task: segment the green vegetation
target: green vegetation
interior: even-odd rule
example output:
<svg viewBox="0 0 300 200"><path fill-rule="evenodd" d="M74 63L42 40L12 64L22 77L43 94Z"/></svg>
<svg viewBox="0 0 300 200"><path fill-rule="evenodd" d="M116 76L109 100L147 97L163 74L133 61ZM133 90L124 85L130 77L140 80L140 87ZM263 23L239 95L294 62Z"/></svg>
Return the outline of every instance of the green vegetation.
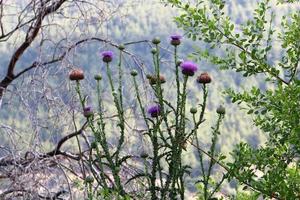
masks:
<svg viewBox="0 0 300 200"><path fill-rule="evenodd" d="M32 127L21 121L23 118L20 113L28 120L30 115L43 121L49 127L40 129L42 141L48 141L51 135L51 141L55 141L64 135L64 132L68 130L69 121L64 120L72 116L70 112L68 117L63 116L68 112L69 108L65 103L71 101L72 94L70 95L67 81L63 81L68 73L69 69L59 65L53 65L50 72L45 80L46 84L41 84L37 81L31 83L31 80L39 80L40 74L46 68L36 71L34 75L29 71L30 77L24 77L25 80L17 80L9 90L14 96L15 100L11 103L9 93L5 98L3 102L2 112L0 114L2 123L15 127L23 132L31 133ZM143 40L150 40L155 36L161 37L162 42L162 46L167 46L169 34L182 32L172 20L178 10L167 7L156 1L149 3L148 1L139 3L134 6L130 5L130 1L124 8L121 7L120 13L116 15L106 22L108 29L100 29L96 35L105 38L109 38L117 43L122 43ZM227 113L223 133L220 137L220 143L224 144L221 148L226 152L230 151L234 143L241 140L249 142L254 146L259 145L264 140L264 136L247 131L250 130L256 130L243 111L240 111L235 107L229 104L225 106L231 111ZM243 87L247 88L252 83L263 88L265 87L264 83L260 82L260 79L254 77L243 81L242 76L229 72L219 72L212 64L205 62L200 62L200 70L209 72L213 80L211 87L210 97L215 100L208 103L207 110L212 111L221 103L228 103L229 99L223 98L222 89L230 87L236 89ZM85 71L94 74L97 72L105 73L105 68L99 62L98 58L99 50L105 48L105 45L91 42L77 47L76 53L70 51L70 57L72 54L72 65L79 66ZM131 69L142 70L145 74L152 73L151 60L143 56L151 50L151 47L147 48L146 44L129 45L126 49L141 58L146 66L142 69L129 59L126 59L126 64L127 72L129 75ZM184 36L184 45L179 51L179 58L186 59L187 55L193 53L193 46L203 44L195 43ZM172 57L171 53L163 48L162 52L164 56L162 71L166 76L166 78L172 78L168 75L172 72L170 64ZM1 45L2 58L0 61L1 66L6 66L13 48L9 46ZM248 2L243 2L240 4L232 4L230 9L235 11L235 15L241 16L240 10L233 7L246 4L247 10L251 10L255 4ZM20 66L27 66L39 53L32 50L28 56L20 62ZM57 108L50 107L49 101L43 101L44 94L54 96L58 104ZM32 84L36 84L41 88L45 87L43 93L36 92L35 95L29 95L21 96L16 94L25 94L33 91ZM191 96L196 95L199 89L195 84L188 84L191 89L188 95ZM34 102L38 99L39 107L34 106L29 110L23 107L30 102ZM210 141L206 138L210 133L209 127L203 130L203 136L202 141ZM92 75L88 75L88 83L87 88L94 88L96 85L90 82L94 79ZM56 121L65 122L61 127L56 127L57 123L51 121L56 114ZM208 114L206 117L206 122L213 122L213 116ZM89 29L90 35L96 34L93 29ZM126 99L132 99L128 92ZM1 75L5 68L0 68ZM191 106L194 102L188 102ZM239 120L236 120L236 116L239 116ZM18 103L22 100L24 104ZM60 73L55 73L56 69ZM21 111L16 113L16 109ZM14 88L20 88L18 91ZM74 39L74 43L78 40Z"/></svg>
<svg viewBox="0 0 300 200"><path fill-rule="evenodd" d="M110 103L105 108L105 112L116 114L121 123L112 122L106 125L108 143L116 144L115 134L124 127L123 115L135 117L127 119L138 130L145 128L137 118L141 118L141 108L134 92L149 86L146 74L156 74L158 69L156 65L160 62L159 73L163 74L169 87L161 89L169 100L178 98L176 91L177 81L174 77L174 56L167 39L171 33L184 31L184 45L178 50L176 59L192 59L199 64L199 72L208 72L212 78L207 98L211 100L206 103L205 121L198 134L196 148L189 146L186 151L178 144L173 146L175 153L169 155L172 162L164 162L165 166L176 165L178 170L173 171L166 167L171 175L169 189L175 189L172 195L183 194L183 190L193 193L199 192L199 199L217 198L220 193L226 193L224 198L241 199L255 199L262 194L265 198L288 199L299 199L300 177L299 161L300 103L299 58L300 50L300 14L298 4L290 0L288 5L280 1L224 1L220 0L202 1L196 4L178 0L165 0L167 6L157 3L144 2L133 7L127 6L105 23L105 31L89 24L88 33L83 29L84 35L109 38L117 44L135 41L142 43L126 44L126 51L133 53L135 57L126 55L122 58L123 78L113 97L123 92L123 108L114 108L113 103L119 106L118 98L111 99L111 82L121 80L117 61L112 63L111 78L103 76L101 92L105 103ZM86 73L86 78L82 82L81 88L89 97L86 101L96 108L98 95L92 92L97 90L97 85L93 78L95 74L106 74L107 67L100 63L99 50L108 49L119 51L103 43L90 42L79 46L71 51L67 62L60 65L51 65L50 69L42 67L17 80L9 89L4 99L0 114L0 144L24 154L32 146L46 152L51 151L58 140L74 129L74 123L83 124L85 121L72 84L66 79L70 66L80 66ZM189 89L185 97L186 111L200 104L205 93L201 94L203 88L190 80L185 86ZM115 180L119 179L120 155L122 142L114 149L116 161L111 160L108 150L104 156ZM120 183L113 191L108 187L102 190L89 189L90 199L96 196L111 199L113 195L123 195L123 187ZM134 144L150 145L134 135L138 135L138 131L126 139L128 143L124 148L128 154L142 150ZM153 64L151 57L145 57L154 46L150 40L155 36L161 37L160 56ZM211 130L210 125L216 123L215 110L221 103L226 107L226 116L221 127ZM143 101L148 104L157 98L161 101L159 88L149 88L157 91L158 95L142 90ZM10 45L0 46L1 56L0 65L6 67L10 53ZM18 65L29 65L39 54L38 50L33 50ZM184 168L183 163L189 163L191 176L185 177L189 185L185 188L181 184ZM154 197L156 172L154 166L149 189ZM78 151L77 140L73 139L63 149ZM191 119L186 125L182 119L176 127L190 129L194 126ZM137 88L130 77L132 70L139 74ZM154 132L158 133L154 121L153 134L148 132L152 146L155 141ZM92 131L87 136L97 136L101 131ZM97 145L106 148L101 137ZM203 152L199 151L200 147L211 156L203 156ZM74 36L72 44L82 37ZM175 15L178 28L172 20ZM82 188L90 185L87 180ZM45 55L52 54L53 47ZM32 139L38 135L38 143ZM138 65L135 59L144 64ZM4 68L0 68L1 77ZM214 161L215 156L220 164ZM57 52L63 52L64 47ZM189 112L188 117L194 116ZM219 71L216 66L224 71Z"/></svg>
<svg viewBox="0 0 300 200"><path fill-rule="evenodd" d="M300 13L297 9L282 17L281 26L277 28L273 21L277 14L272 11L270 0L264 0L259 2L251 18L237 27L224 12L226 1L204 1L194 5L170 0L169 2L181 9L184 13L176 19L180 27L186 30L189 37L204 41L210 46L210 50L198 50L193 54L207 60L223 69L232 69L246 77L262 74L267 82L273 87L262 90L255 86L250 90L239 93L229 88L225 93L231 97L233 103L243 104L249 115L253 116L253 121L268 137L264 145L258 148L254 148L243 142L236 146L232 154L234 161L228 163L230 175L229 179L236 178L241 184L245 184L267 196L279 199L299 199L300 183L297 179L300 171L299 155L300 149L299 142L300 118L299 114L300 100L299 64L300 60ZM279 59L270 61L270 55L275 41L281 44L281 54ZM222 55L213 51L216 47L225 49Z"/></svg>
<svg viewBox="0 0 300 200"><path fill-rule="evenodd" d="M188 83L194 82L194 76L197 71L197 64L190 61L179 61L177 51L181 42L181 36L177 35L171 37L171 45L174 46L173 74L176 83L174 97L168 98L165 88L173 82L167 80L160 71L162 62L160 42L160 38L154 38L152 42L154 47L148 55L152 56L154 72L151 76L147 74L149 89L142 89L140 82L142 74L135 70L131 71L132 83L138 109L133 116L134 120L139 122L139 126L134 121L129 121L131 109L127 108L123 94L132 87L128 86L123 89L123 82L130 75L124 76L124 62L125 46L119 45L118 66L116 70L112 61L116 60L112 51L105 51L101 53L106 70L103 76L95 76L97 84L97 110L88 105L87 94L91 91L83 90L82 85L84 74L82 70L76 69L71 71L69 77L71 81L75 82L75 90L79 98L80 104L86 121L83 126L83 130L91 132L94 138L89 151L88 158L82 157L82 169L85 163L89 163L89 168L84 174L87 187L89 200L100 198L102 191L109 191L108 195L118 199L139 198L137 192L130 189L132 187L139 187L138 193L144 194L144 198L155 200L162 199L184 199L186 191L186 179L193 163L184 161L183 151L191 151L195 147L201 168L202 178L204 185L204 195L205 199L213 197L220 188L227 175L224 175L220 182L214 184L211 182L215 165L226 157L219 154L216 146L225 112L225 108L221 106L216 109L216 125L212 127L211 143L208 152L202 149L198 135L205 121L206 107L211 79L208 73L203 73L197 77L197 85L202 86L197 96L187 97L189 90ZM134 126L141 130L139 138L149 145L145 146L140 145L133 141L129 143L137 145L142 151L139 156L128 153L128 144L124 141L135 131ZM102 88L103 83L102 78L107 78L109 86L109 101L104 101L104 94ZM187 100L197 99L201 95L201 103L192 108L190 114L187 110ZM132 170L139 171L130 175L124 172L128 163L132 163ZM149 101L143 93L152 94L152 100ZM114 138L115 146L110 145L109 138ZM95 190L93 182L97 183L101 187ZM79 150L83 156L82 147L78 141ZM114 115L114 122L108 117ZM114 132L113 137L109 132ZM111 74L114 69L115 75ZM107 177L110 173L112 178ZM213 192L208 190L214 188Z"/></svg>

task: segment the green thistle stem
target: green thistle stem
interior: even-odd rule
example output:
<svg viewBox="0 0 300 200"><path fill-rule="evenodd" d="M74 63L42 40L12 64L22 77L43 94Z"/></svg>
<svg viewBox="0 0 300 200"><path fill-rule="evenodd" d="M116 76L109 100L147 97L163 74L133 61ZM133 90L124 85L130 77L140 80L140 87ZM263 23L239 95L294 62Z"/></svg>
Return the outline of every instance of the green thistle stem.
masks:
<svg viewBox="0 0 300 200"><path fill-rule="evenodd" d="M125 195L125 192L121 184L121 181L119 175L119 170L117 170L118 166L118 157L121 146L124 140L124 120L123 115L121 109L121 107L119 103L117 94L115 92L114 86L112 78L111 73L109 66L109 63L106 63L107 74L108 76L109 82L113 96L114 102L117 109L118 115L119 121L120 119L120 124L119 126L121 130L121 135L116 153L115 154L116 156L114 164L113 159L109 152L106 139L105 134L103 134L103 139L104 141L102 143L103 149L107 157L107 159L110 165L113 175L117 188L117 190L118 194Z"/></svg>
<svg viewBox="0 0 300 200"><path fill-rule="evenodd" d="M185 119L186 103L186 93L187 95L186 89L187 85L188 77L189 76L185 75L184 79L182 95L181 96L182 102L181 100L180 111L180 117L181 115L180 124L180 131L179 131L182 137L183 135L184 137L185 131Z"/></svg>
<svg viewBox="0 0 300 200"><path fill-rule="evenodd" d="M180 89L179 71L179 65L177 65L177 46L175 46L174 51L174 55L175 69L176 79L177 95L177 103L175 116L176 118L176 131L178 131L179 114L180 102L181 98L179 97L181 96Z"/></svg>
<svg viewBox="0 0 300 200"><path fill-rule="evenodd" d="M159 104L161 108L161 114L163 118L165 124L167 128L168 133L171 137L172 135L172 133L170 127L168 123L168 120L165 112L163 92L161 87L160 76L160 65L159 52L159 47L160 46L156 45L157 52L154 56L153 54L153 60L155 68L156 78L156 88L155 92L159 102Z"/></svg>
<svg viewBox="0 0 300 200"><path fill-rule="evenodd" d="M93 200L93 196L92 187L92 183L88 183L88 198L89 200Z"/></svg>
<svg viewBox="0 0 300 200"><path fill-rule="evenodd" d="M149 126L145 111L145 110L142 103L140 96L140 94L136 79L137 78L133 76L133 81L136 94L136 95L140 109L142 113L144 120L149 131L150 127L151 126Z"/></svg>
<svg viewBox="0 0 300 200"><path fill-rule="evenodd" d="M180 121L178 129L177 127L177 131L175 134L175 143L173 143L172 158L171 169L170 173L171 181L171 189L170 198L172 199L176 198L176 182L181 179L183 179L180 177L184 175L183 174L181 175L180 176L179 171L181 171L181 167L182 163L181 164L182 145L184 141L185 131L185 117L186 97L186 89L188 78L188 76L184 76L183 90L181 96L180 109L179 107L180 113L179 111L180 117ZM181 196L181 197L184 196L184 191L180 190Z"/></svg>
<svg viewBox="0 0 300 200"><path fill-rule="evenodd" d="M201 124L202 122L203 124L204 117L206 106L207 99L208 95L208 91L206 85L204 84L202 88L203 90L203 98L201 106L201 112L200 112L198 121L196 123L195 115L193 115L194 119L194 127L188 135L186 136L186 140L188 140L189 139L191 135L195 134L196 136L198 128Z"/></svg>
<svg viewBox="0 0 300 200"><path fill-rule="evenodd" d="M108 189L108 185L107 185L105 176L104 167L102 163L102 161L100 151L97 145L96 149L97 157L99 161L98 163L99 163L100 172L100 176L102 179L102 184L103 184L105 189Z"/></svg>
<svg viewBox="0 0 300 200"><path fill-rule="evenodd" d="M76 136L76 141L78 146L80 161L81 159L82 169L83 177L85 180L86 176L84 168L84 164L82 158L82 151L80 141L78 136ZM75 89L79 97L82 108L83 110L85 106L84 103L85 105L85 103L83 98L81 94L80 87L80 82L78 81L76 81L76 85ZM75 119L73 120L76 131L77 131L75 120Z"/></svg>
<svg viewBox="0 0 300 200"><path fill-rule="evenodd" d="M117 94L115 92L114 86L112 78L111 73L109 66L109 63L107 63L107 73L109 80L115 105L117 109L119 121L120 121L119 124L120 130L121 132L119 141L115 155L115 162L118 163L119 158L119 154L123 143L124 141L124 136L125 122L123 114L123 110L122 106L119 102ZM120 97L121 95L121 89L120 90ZM121 85L119 86L121 87Z"/></svg>
<svg viewBox="0 0 300 200"><path fill-rule="evenodd" d="M80 89L80 82L78 81L76 81L76 85L75 89L79 97L80 102L83 109L84 109L85 105L85 101L83 97L82 96Z"/></svg>
<svg viewBox="0 0 300 200"><path fill-rule="evenodd" d="M119 158L119 154L121 149L124 142L125 136L125 127L124 110L123 105L122 88L122 82L123 84L122 77L123 72L122 69L122 52L120 49L119 60L119 65L118 63L119 70L119 86L118 90L119 94L119 102L117 102L119 106L118 113L120 114L118 114L120 122L119 126L121 131L120 135L120 139L119 140L116 152L115 162L118 163Z"/></svg>
<svg viewBox="0 0 300 200"><path fill-rule="evenodd" d="M122 76L123 72L122 67L122 52L120 49L119 60L119 65L118 63L119 71L119 86L118 90L119 94L120 105L121 113L123 113L123 104L122 89L123 82L122 80Z"/></svg>
<svg viewBox="0 0 300 200"><path fill-rule="evenodd" d="M100 143L103 148L105 148L105 144L104 146L103 144L107 143L105 133L105 126L103 118L102 100L101 95L101 85L99 80L97 80L97 91L98 101L99 117L100 115L98 123L99 129L100 132L94 132L94 133L96 137L96 141ZM97 157L99 161L100 175L103 181L103 184L106 189L108 189L108 186L105 180L106 180L105 176L104 169L102 162L100 151L98 147L97 145L96 150ZM107 154L106 153L106 157L111 155Z"/></svg>
<svg viewBox="0 0 300 200"><path fill-rule="evenodd" d="M101 90L101 85L99 80L97 80L97 92L98 102L99 118L98 127L99 125L99 130L101 130L101 132L104 132L104 128L105 124L104 126L103 113L102 105Z"/></svg>
<svg viewBox="0 0 300 200"><path fill-rule="evenodd" d="M151 200L156 200L158 199L156 193L156 177L158 162L159 162L158 155L159 148L158 147L158 139L157 134L158 128L160 124L157 116L156 122L154 125L153 129L153 133L151 138L153 146L153 159L151 175L150 181L151 183L150 189L151 191Z"/></svg>
<svg viewBox="0 0 300 200"><path fill-rule="evenodd" d="M200 112L198 121L196 121L196 118L194 113L193 115L194 127L190 134L187 136L187 140L191 135L194 135L194 139L196 142L197 152L199 157L200 167L202 174L203 180L207 180L205 171L204 166L203 159L203 155L201 151L200 150L200 143L197 135L197 131L200 125L203 121L205 111L206 107L206 103L208 94L208 91L206 85L204 84L202 88L203 90L203 98L201 108L201 112ZM207 196L207 194L203 195L206 196Z"/></svg>
<svg viewBox="0 0 300 200"><path fill-rule="evenodd" d="M213 156L212 157L215 157L215 151L217 139L219 134L219 130L221 122L224 117L224 115L223 114L219 114L216 126L213 130L212 144L211 145L209 153ZM206 177L206 179L204 181L204 196L205 200L207 200L209 195L209 182L211 174L211 171L214 164L215 163L213 159L211 158L210 159L208 171Z"/></svg>

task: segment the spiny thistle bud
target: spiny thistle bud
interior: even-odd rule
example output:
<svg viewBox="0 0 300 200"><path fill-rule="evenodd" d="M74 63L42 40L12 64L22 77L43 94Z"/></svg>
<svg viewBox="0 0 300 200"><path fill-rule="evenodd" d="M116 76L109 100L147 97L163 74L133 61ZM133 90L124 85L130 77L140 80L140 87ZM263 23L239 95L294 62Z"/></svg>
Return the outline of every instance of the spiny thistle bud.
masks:
<svg viewBox="0 0 300 200"><path fill-rule="evenodd" d="M151 51L152 54L156 54L157 53L157 49L156 48L152 48Z"/></svg>
<svg viewBox="0 0 300 200"><path fill-rule="evenodd" d="M159 82L161 84L165 83L166 81L165 77L162 75L159 76L159 80L158 80L156 75L154 75L147 77L149 80L150 85L154 85L158 83Z"/></svg>
<svg viewBox="0 0 300 200"><path fill-rule="evenodd" d="M221 105L217 108L216 112L221 115L224 115L226 111L225 112L225 107Z"/></svg>
<svg viewBox="0 0 300 200"><path fill-rule="evenodd" d="M153 38L152 43L156 45L160 43L161 42L159 38L158 37L154 37L156 38Z"/></svg>
<svg viewBox="0 0 300 200"><path fill-rule="evenodd" d="M198 68L196 64L190 61L185 61L181 63L180 66L182 70L182 73L185 75L189 76L193 76L195 72L196 72Z"/></svg>
<svg viewBox="0 0 300 200"><path fill-rule="evenodd" d="M196 107L192 107L191 109L190 107L190 113L195 114L197 113L197 108Z"/></svg>
<svg viewBox="0 0 300 200"><path fill-rule="evenodd" d="M203 84L207 84L211 82L212 81L211 78L207 72L200 74L197 78L197 82Z"/></svg>
<svg viewBox="0 0 300 200"><path fill-rule="evenodd" d="M76 80L75 81L83 80L84 78L84 74L82 70L80 69L76 69L72 70L69 74L69 79L72 81Z"/></svg>
<svg viewBox="0 0 300 200"><path fill-rule="evenodd" d="M176 46L180 45L182 36L178 35L174 35L170 36L171 39L171 42L170 40L171 45Z"/></svg>
<svg viewBox="0 0 300 200"><path fill-rule="evenodd" d="M98 74L94 76L94 79L98 81L102 80L102 76L99 74Z"/></svg>
<svg viewBox="0 0 300 200"><path fill-rule="evenodd" d="M131 76L137 76L138 74L139 73L135 70L133 70L130 72Z"/></svg>
<svg viewBox="0 0 300 200"><path fill-rule="evenodd" d="M176 66L180 66L183 61L184 60L179 59L181 60L179 60L176 62Z"/></svg>
<svg viewBox="0 0 300 200"><path fill-rule="evenodd" d="M152 116L151 117L155 118L153 117L158 117L161 113L161 109L159 105L152 105L154 106L150 106L148 109L148 113Z"/></svg>
<svg viewBox="0 0 300 200"><path fill-rule="evenodd" d="M124 44L120 44L118 47L119 50L123 51L125 49L125 45Z"/></svg>
<svg viewBox="0 0 300 200"><path fill-rule="evenodd" d="M87 118L91 117L92 115L93 117L93 113L94 114L91 106L88 106L84 108L83 111L83 115Z"/></svg>
<svg viewBox="0 0 300 200"><path fill-rule="evenodd" d="M92 176L88 176L85 178L85 182L88 183L93 183L94 181L94 177Z"/></svg>
<svg viewBox="0 0 300 200"><path fill-rule="evenodd" d="M104 51L101 53L103 62L109 63L110 62L113 60L113 52L111 51Z"/></svg>

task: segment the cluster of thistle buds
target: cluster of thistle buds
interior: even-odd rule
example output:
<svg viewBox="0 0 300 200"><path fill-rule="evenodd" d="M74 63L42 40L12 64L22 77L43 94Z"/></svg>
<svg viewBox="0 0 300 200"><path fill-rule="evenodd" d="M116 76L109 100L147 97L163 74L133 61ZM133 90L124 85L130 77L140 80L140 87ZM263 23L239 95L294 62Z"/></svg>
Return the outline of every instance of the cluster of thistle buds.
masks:
<svg viewBox="0 0 300 200"><path fill-rule="evenodd" d="M198 68L197 64L191 61L178 61L177 65L180 66L183 75L188 76L194 76L194 75L198 69ZM147 79L149 80L149 85L154 85L158 83L162 84L166 82L166 80L164 76L163 75L159 75L159 81L157 76L155 75L147 75ZM212 82L212 79L210 75L206 72L200 74L197 78L197 82L204 85ZM158 117L161 113L160 106L158 105L153 105L148 108L148 112L151 117ZM170 36L171 40L170 39L170 44L176 47L177 46L181 44L181 42L182 36L178 35L174 35ZM221 105L216 110L218 114L224 115L225 113L225 109L226 108ZM156 45L160 44L160 42L159 38L153 38L152 43ZM194 115L197 111L197 109L193 107L190 111ZM152 55L157 53L157 49L153 48L151 51ZM136 76L137 74L135 70L135 73L131 73L131 75Z"/></svg>
<svg viewBox="0 0 300 200"><path fill-rule="evenodd" d="M181 69L182 74L187 77L194 76L198 69L197 64L192 61L187 60L185 61L180 60L177 64ZM160 73L159 78L155 75L149 74L146 76L148 80L150 85L161 84L166 83L166 78ZM84 79L84 72L80 69L74 69L70 72L69 77L71 81L79 81ZM203 85L211 83L212 79L210 75L206 72L199 74L196 80L199 84L203 84ZM148 107L148 114L152 117L157 117L161 115L161 110L160 105L156 104ZM113 62L114 53L111 51L102 51L101 54L103 62L108 63ZM176 47L181 44L182 35L170 35L170 44ZM93 116L93 112L92 107L86 106L83 110L83 115L88 118ZM225 109L222 105L217 108L217 114L225 114ZM152 41L153 44L157 45L161 42L159 38L154 38ZM94 80L98 81L102 80L102 76L98 74L94 76ZM136 70L132 70L130 74L135 77L139 74ZM120 45L118 49L122 51L125 49L124 45ZM151 51L152 54L156 54L158 49L154 48ZM195 114L197 111L195 108L191 109L191 113Z"/></svg>
<svg viewBox="0 0 300 200"><path fill-rule="evenodd" d="M84 74L83 70L79 69L74 69L70 71L69 75L69 79L72 81L76 81L78 82L84 79ZM113 59L113 55L114 55L112 51L104 51L101 53L103 62L108 63L112 61ZM93 116L94 114L93 110L91 106L85 106L83 109L83 115L87 118L89 118ZM102 76L100 74L96 74L94 77L95 80L98 81L102 80Z"/></svg>
<svg viewBox="0 0 300 200"><path fill-rule="evenodd" d="M182 150L187 150L187 146L190 138L197 133L198 126L202 123L205 109L207 93L206 86L212 82L212 78L207 72L203 72L196 76L198 69L198 65L194 62L190 60L181 60L177 59L177 47L181 44L182 36L173 34L170 38L170 44L174 46L174 52L176 72L177 98L177 107L174 111L176 119L175 129L174 134L170 131L171 138L170 142L165 139L163 134L160 129L160 122L164 121L168 127L168 121L167 114L170 112L163 107L165 106L162 85L166 83L168 79L160 73L159 45L161 41L158 37L151 40L155 47L151 51L154 63L155 73L146 75L148 81L154 91L157 101L146 108L140 99L138 85L135 77L139 75L138 70L133 70L129 73L132 76L138 102L147 126L150 129L148 134L150 138L153 148L153 154L149 155L145 149L139 155L147 165L148 159L152 161L152 171L149 177L151 181L149 188L151 192L152 199L156 199L156 181L159 168L160 159L164 159L164 155L159 155L160 149L165 146L170 147L170 165L168 177L165 185L163 189L170 192L170 199L175 199L176 193L171 192L176 190L181 191L185 189L180 186L176 186L176 181L182 179L184 174L180 176L180 172L184 170L181 159ZM95 135L95 140L90 144L91 150L95 150L99 159L99 167L102 162L99 157L107 159L108 164L106 164L111 171L117 191L122 195L125 193L121 179L122 162L120 162L120 152L123 146L125 131L122 97L122 80L121 59L119 63L119 90L115 90L113 79L110 69L110 63L114 61L114 55L113 51L104 51L100 53L101 59L107 67L107 76L111 89L111 93L119 116L120 137L116 152L111 156L105 134L103 117L100 81L103 77L99 74L94 75L94 78L97 83L97 91L99 103L99 114L93 110L92 106L86 105L86 99L81 94L80 83L85 77L83 70L79 69L74 69L69 72L69 79L76 82L76 92L78 93L82 109L82 114L86 119L88 124ZM203 90L203 102L199 122L196 122L197 107L192 107L190 111L195 122L195 127L190 134L186 134L186 113L187 83L188 79L192 79L195 75L194 82L201 85ZM93 194L93 183L98 180L97 176L87 176L84 180L89 187L88 193ZM225 114L225 107L219 106L216 110L220 122ZM120 60L122 57L122 51L126 48L123 44L117 47L120 52ZM94 131L94 120L99 124L100 132ZM102 171L100 177L105 181L104 171ZM100 145L104 151L100 156L99 151ZM148 120L154 123L153 128L149 125ZM180 80L182 75L184 81L181 86ZM161 185L163 186L162 176L160 175ZM172 167L179 170L170 170ZM184 196L184 190L180 195ZM167 127L169 132L171 128ZM217 137L216 133L213 137ZM162 193L162 196L167 195Z"/></svg>

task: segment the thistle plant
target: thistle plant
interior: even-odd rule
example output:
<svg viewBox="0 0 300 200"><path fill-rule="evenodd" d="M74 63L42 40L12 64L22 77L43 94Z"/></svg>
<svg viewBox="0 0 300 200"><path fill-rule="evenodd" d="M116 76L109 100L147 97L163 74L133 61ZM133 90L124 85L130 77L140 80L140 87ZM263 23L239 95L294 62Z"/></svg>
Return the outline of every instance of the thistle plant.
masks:
<svg viewBox="0 0 300 200"><path fill-rule="evenodd" d="M102 76L98 74L94 76L96 82L98 109L93 109L87 102L87 98L82 94L80 82L83 78L83 72L79 70L70 73L70 79L76 81L76 89L83 112L83 116L87 119L88 130L92 132L94 139L91 144L87 161L83 164L88 166L86 184L89 200L100 197L105 198L115 197L121 199L139 198L129 186L130 183L141 184L144 191L144 198L153 200L160 199L185 199L186 179L190 171L190 163L184 163L182 153L196 147L200 161L199 166L203 175L201 181L204 186L204 199L210 199L220 187L224 179L212 187L211 182L213 174L212 170L217 160L219 160L216 150L217 139L220 133L219 129L225 113L224 108L217 110L218 116L216 125L212 130L212 142L209 150L203 150L199 141L199 127L205 122L206 103L208 96L208 86L212 81L210 75L205 72L195 76L199 67L195 62L187 60L180 62L178 52L182 39L181 35L171 35L170 43L174 48L174 58L173 63L176 86L173 100L166 98L166 87L172 82L162 74L160 47L160 39L156 38L152 40L153 47L151 51L153 62L153 73L147 75L149 85L154 98L150 104L145 102L139 83L142 75L136 70L130 71L134 93L141 118L137 120L141 120L146 128L142 131L144 140L149 141L149 152L142 152L138 156L126 153L125 146L125 137L131 133L127 130L131 127L126 121L123 87L123 78L126 74L122 64L123 54L125 50L125 46L121 44L118 48L119 53L118 70L117 76L113 76L112 70L113 64L110 64L115 60L113 51L105 51L101 53L102 62L105 66L105 75L108 81L107 86L110 91L115 112L110 115L116 115L117 125L114 131L119 134L114 136L117 142L115 146L111 146L108 139L110 130L106 127L111 121L106 119L105 109L107 105L103 98L102 87L103 87ZM188 82L193 82L202 86L202 101L198 106L191 108L191 116L188 109L187 96L189 91ZM124 174L125 166L129 163L136 163L130 167L136 168L136 172L130 176ZM81 76L74 78L74 74L79 71ZM209 164L208 169L204 167L206 160Z"/></svg>

